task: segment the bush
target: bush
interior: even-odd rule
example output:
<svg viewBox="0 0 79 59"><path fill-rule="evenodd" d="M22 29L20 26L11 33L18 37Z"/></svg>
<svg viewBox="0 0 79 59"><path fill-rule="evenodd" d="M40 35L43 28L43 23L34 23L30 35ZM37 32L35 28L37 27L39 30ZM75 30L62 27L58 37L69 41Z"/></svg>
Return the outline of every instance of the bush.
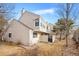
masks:
<svg viewBox="0 0 79 59"><path fill-rule="evenodd" d="M16 45L21 45L21 42L16 42Z"/></svg>

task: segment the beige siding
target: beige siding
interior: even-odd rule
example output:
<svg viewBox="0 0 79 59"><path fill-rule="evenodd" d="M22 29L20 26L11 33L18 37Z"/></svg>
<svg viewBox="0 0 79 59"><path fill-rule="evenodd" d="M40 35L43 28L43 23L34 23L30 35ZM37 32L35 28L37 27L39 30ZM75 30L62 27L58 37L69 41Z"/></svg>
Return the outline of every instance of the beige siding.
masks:
<svg viewBox="0 0 79 59"><path fill-rule="evenodd" d="M30 39L31 46L32 45L38 43L39 38L40 34L38 33L37 32L37 37L35 38L34 39L32 34L32 39Z"/></svg>
<svg viewBox="0 0 79 59"><path fill-rule="evenodd" d="M52 40L54 43L56 39L56 35L52 35Z"/></svg>
<svg viewBox="0 0 79 59"><path fill-rule="evenodd" d="M43 20L43 18L38 15L34 14L30 12L25 11L21 16L19 20L20 22L15 21L15 20L11 22L11 26L10 27L7 31L4 36L5 39L6 37L6 40L17 42L20 42L25 45L31 44L30 45L34 44L38 42L38 40L41 41L48 42L48 35L43 34L45 35L41 35L41 33L38 33L39 32L42 32L49 33L50 29L50 28L49 24ZM36 19L39 18L39 24L40 22L39 27L35 27L35 19ZM38 30L38 31L37 33L39 34L37 34L37 38L33 38L33 31L37 31ZM12 33L12 37L10 39L9 36L8 37L9 33ZM47 25L49 28L49 29L47 29ZM41 25L42 22L42 27ZM24 24L21 24L22 23ZM29 28L28 29L28 27L29 27ZM31 28L31 29L30 30L30 28ZM31 30L32 29L34 30ZM54 38L54 37L53 36L53 38Z"/></svg>
<svg viewBox="0 0 79 59"><path fill-rule="evenodd" d="M40 35L40 39L39 37L40 40L38 41L44 42L48 42L48 35ZM55 42L56 38L56 35L52 35L52 42Z"/></svg>
<svg viewBox="0 0 79 59"><path fill-rule="evenodd" d="M14 21L10 22L12 23L6 33L5 32L4 38L6 38L6 40L17 42L20 42L25 45L28 45L29 41L29 29L25 27L18 22ZM8 37L9 33L12 33L12 37L10 39L9 36Z"/></svg>
<svg viewBox="0 0 79 59"><path fill-rule="evenodd" d="M33 29L36 31L39 31L47 33L49 33L49 30L51 29L47 29L48 23L44 20L43 19L41 16L39 19L39 26L37 26ZM35 22L34 21L34 23L35 23Z"/></svg>
<svg viewBox="0 0 79 59"><path fill-rule="evenodd" d="M25 13L24 11L24 13L20 19L20 21L26 25L30 26L29 27L34 29L34 25L35 19L39 18L40 17L36 15L26 11Z"/></svg>
<svg viewBox="0 0 79 59"><path fill-rule="evenodd" d="M44 42L48 42L48 35L40 35L40 40L38 41Z"/></svg>

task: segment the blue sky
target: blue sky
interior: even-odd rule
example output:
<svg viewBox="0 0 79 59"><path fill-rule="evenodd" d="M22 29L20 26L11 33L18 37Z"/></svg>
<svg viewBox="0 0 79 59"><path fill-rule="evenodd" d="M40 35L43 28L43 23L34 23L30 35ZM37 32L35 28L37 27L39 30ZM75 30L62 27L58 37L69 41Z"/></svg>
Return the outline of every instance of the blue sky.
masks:
<svg viewBox="0 0 79 59"><path fill-rule="evenodd" d="M59 6L59 4L56 3L17 3L15 4L15 10L18 13L16 17L17 17L17 20L20 16L21 15L21 11L24 8L24 10L26 10L38 14L38 15L41 15L44 18L44 20L48 21L48 22L53 24L57 22L58 19L61 17L58 16L57 11L56 11L57 9L61 9L63 7L63 5ZM74 5L74 9L72 11L74 11L76 9L76 10L79 9L79 5L76 4L76 7L75 7L75 5ZM78 12L75 11L74 13L77 13L76 15L78 15ZM79 23L79 21L77 23ZM72 14L75 15L75 14ZM78 8L76 9L76 8Z"/></svg>
<svg viewBox="0 0 79 59"><path fill-rule="evenodd" d="M25 11L26 10L37 14L42 16L44 19L45 20L49 22L49 23L53 23L53 25L56 21L57 23L58 18L56 12L54 11L58 8L58 4L44 3L34 3L36 4L32 3L17 3L19 4L15 4L15 11L18 12L17 18L18 16L19 18L21 11L23 7Z"/></svg>

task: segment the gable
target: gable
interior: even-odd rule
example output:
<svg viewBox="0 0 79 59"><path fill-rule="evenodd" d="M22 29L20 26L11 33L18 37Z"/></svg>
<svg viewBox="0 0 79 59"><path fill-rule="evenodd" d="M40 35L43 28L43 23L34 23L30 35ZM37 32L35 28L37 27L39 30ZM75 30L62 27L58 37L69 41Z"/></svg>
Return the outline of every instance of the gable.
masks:
<svg viewBox="0 0 79 59"><path fill-rule="evenodd" d="M40 16L30 12L25 11L23 15L20 17L19 21L25 24L26 26L27 24L30 28L34 29L34 21L35 19L40 18Z"/></svg>
<svg viewBox="0 0 79 59"><path fill-rule="evenodd" d="M15 26L15 30L17 25L17 27L24 26L22 27L27 28L32 30L34 30L21 22L16 20L12 20L10 23L10 25L9 23L6 29L5 28L3 35L6 33L9 28Z"/></svg>

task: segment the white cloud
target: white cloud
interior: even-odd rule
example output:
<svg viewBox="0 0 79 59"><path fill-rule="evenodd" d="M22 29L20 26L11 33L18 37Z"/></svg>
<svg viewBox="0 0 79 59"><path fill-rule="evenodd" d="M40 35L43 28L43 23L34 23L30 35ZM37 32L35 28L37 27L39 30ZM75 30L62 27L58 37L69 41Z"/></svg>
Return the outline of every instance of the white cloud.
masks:
<svg viewBox="0 0 79 59"><path fill-rule="evenodd" d="M54 9L52 7L51 9L48 9L38 10L35 11L33 12L40 15L41 14L50 14L54 13Z"/></svg>

